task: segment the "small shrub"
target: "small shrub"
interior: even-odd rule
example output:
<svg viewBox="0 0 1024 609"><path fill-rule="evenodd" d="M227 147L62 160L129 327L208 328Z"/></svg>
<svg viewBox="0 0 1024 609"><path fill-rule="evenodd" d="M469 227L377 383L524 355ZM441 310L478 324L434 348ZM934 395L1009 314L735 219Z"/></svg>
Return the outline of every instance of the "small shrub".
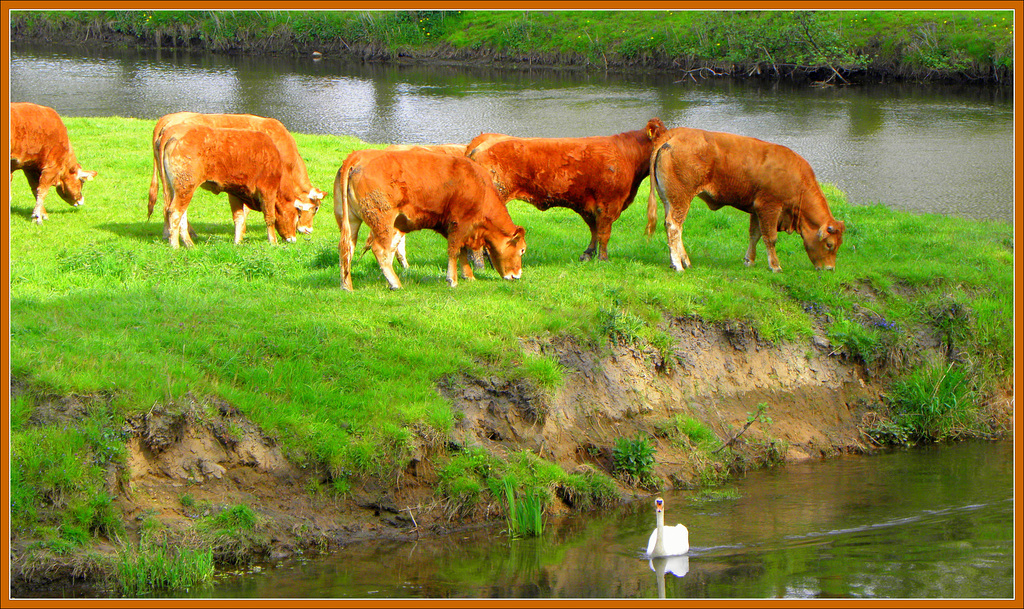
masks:
<svg viewBox="0 0 1024 609"><path fill-rule="evenodd" d="M636 439L618 438L612 451L613 455L613 470L626 481L631 484L642 486L656 486L653 474L655 448L647 439L638 436Z"/></svg>

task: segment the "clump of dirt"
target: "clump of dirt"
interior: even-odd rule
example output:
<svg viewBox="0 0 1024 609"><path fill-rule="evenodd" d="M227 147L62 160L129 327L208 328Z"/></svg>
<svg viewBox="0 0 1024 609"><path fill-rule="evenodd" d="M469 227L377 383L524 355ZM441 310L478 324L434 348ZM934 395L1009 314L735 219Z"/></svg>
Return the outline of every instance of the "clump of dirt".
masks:
<svg viewBox="0 0 1024 609"><path fill-rule="evenodd" d="M656 448L655 474L664 487L694 487L708 462L664 431L679 416L694 418L710 429L741 458L752 462L797 461L872 450L872 442L860 429L874 418L882 398L879 370L867 371L861 363L836 350L821 333L804 343L769 344L748 327L734 323L710 324L698 318L665 318L662 328L673 340L665 351L625 344L593 348L566 336L523 339L524 352L557 360L563 371L563 384L549 392L520 379L455 375L439 380L437 389L460 415L452 443L481 446L498 455L530 450L572 472L594 469L612 473L612 447L619 438L648 438ZM137 542L145 526L177 544L195 543L197 520L234 505L247 505L259 515L259 545L218 553L219 560L234 562L276 559L299 552L332 551L359 540L386 537L405 540L481 523L454 519L443 501L433 494L436 445L420 447L395 482L363 481L342 501L322 491L327 475L289 462L275 441L229 404L187 396L179 403L160 405L125 422L129 456L125 472L110 472L109 486L123 515L129 542ZM26 551L32 540L12 539L11 578L16 590L38 591L42 581L96 580L96 573L74 559ZM41 398L29 424L52 424L81 418L101 395ZM1012 430L1012 384L989 405L994 433ZM919 357L947 357L942 341L932 341L933 348L922 348ZM751 414L760 411L769 416L747 427ZM26 389L23 383L14 382L11 396ZM625 495L640 491L623 484Z"/></svg>

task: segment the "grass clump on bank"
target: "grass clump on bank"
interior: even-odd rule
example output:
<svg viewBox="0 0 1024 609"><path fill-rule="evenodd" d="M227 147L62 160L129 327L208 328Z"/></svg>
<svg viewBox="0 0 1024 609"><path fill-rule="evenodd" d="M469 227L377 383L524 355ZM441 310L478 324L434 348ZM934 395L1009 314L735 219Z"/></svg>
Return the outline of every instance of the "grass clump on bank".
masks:
<svg viewBox="0 0 1024 609"><path fill-rule="evenodd" d="M391 11L138 11L11 11L12 38L21 39L84 41L116 36L155 47L196 47L215 51L288 52L317 50L385 59L414 55L474 58L534 64L588 65L602 68L644 66L738 76L840 78L871 72L909 78L952 78L1010 82L1013 72L1013 11L749 11L664 10L620 11L550 11L520 10L486 11L401 10Z"/></svg>
<svg viewBox="0 0 1024 609"><path fill-rule="evenodd" d="M10 212L10 352L12 377L20 389L11 406L12 528L53 541L53 547L77 547L98 536L118 537L118 525L106 476L125 467L123 421L189 394L231 404L278 442L292 462L325 471L331 487L343 494L360 479L394 480L418 450L434 454L442 472L438 490L457 513L500 503L506 476L514 476L514 487L584 508L618 499L612 480L600 472L567 473L532 454L503 459L474 452L472 432L457 428L458 413L438 391L439 380L458 375L522 380L550 391L561 384L558 362L525 353L521 338L565 335L598 351L615 342L652 345L668 355L665 319L696 316L712 323L740 323L767 341L807 341L820 330L831 336L837 353L877 369L919 367L916 337L928 333L963 364L977 400L1010 377L1013 365L1013 240L1009 224L906 214L878 206L850 206L835 188L825 188L831 209L848 227L835 273L815 273L797 236L782 234L776 247L784 272L742 265L749 217L728 208L714 213L698 201L682 233L694 266L681 274L669 270L663 232L645 238L647 182L614 227L608 264L576 260L590 235L583 221L565 209L539 210L520 202L509 203L512 219L526 228L529 250L521 281L501 281L489 268L478 273L478 281L447 287L445 242L434 233L414 232L407 239L411 268L402 271L403 291L389 292L372 255L354 260L352 294L339 289L336 228L329 201L322 207L313 233L292 244L269 246L256 213L243 242L235 247L227 199L199 191L189 209L189 219L200 235L196 248L173 252L161 237L160 213L146 219L153 121L116 118L66 118L79 161L100 175L86 186L87 204L74 210L50 194L50 219L40 226L29 221L34 201L20 173L12 180ZM295 134L314 184L329 191L338 167L349 151L369 145L352 138ZM65 396L85 396L72 418L40 417L46 405Z"/></svg>

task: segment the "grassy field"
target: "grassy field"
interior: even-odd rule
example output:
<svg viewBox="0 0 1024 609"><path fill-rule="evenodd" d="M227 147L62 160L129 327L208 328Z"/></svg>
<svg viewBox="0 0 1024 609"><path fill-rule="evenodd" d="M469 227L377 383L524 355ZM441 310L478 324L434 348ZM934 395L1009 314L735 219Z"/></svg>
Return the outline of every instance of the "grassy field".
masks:
<svg viewBox="0 0 1024 609"><path fill-rule="evenodd" d="M380 55L454 53L461 55L575 65L647 65L677 69L694 65L736 66L735 74L743 74L759 66L773 74L793 68L833 67L856 72L867 68L899 77L1011 80L1013 65L1013 13L1009 11L751 11L747 10L571 11L502 10L497 11L136 11L13 11L12 36L17 39L66 41L96 40L111 34L130 37L145 45L198 46L206 49L286 52L320 50L348 51L372 48Z"/></svg>
<svg viewBox="0 0 1024 609"><path fill-rule="evenodd" d="M755 267L743 266L748 216L728 208L715 213L697 201L682 232L694 267L680 274L670 270L664 232L644 236L647 182L613 229L609 263L577 261L590 235L580 217L561 208L543 212L521 202L509 203L512 219L528 229L522 280L503 282L490 267L452 289L445 284L445 240L431 232L409 234L410 268L401 273L404 290L390 292L371 253L353 264L354 293L339 289L337 233L329 195L316 219L314 233L293 244L268 245L261 215L251 214L246 240L235 247L227 198L199 191L188 212L200 236L194 249L174 251L162 240L160 212L146 219L152 121L117 118L67 118L66 123L80 162L100 175L85 187L85 206L72 210L52 191L47 199L48 220L40 226L30 222L33 201L21 172L13 177L10 210L10 360L12 378L27 389L11 403L12 513L14 527L35 528L40 507L60 501L84 531L103 530L113 517L101 476L105 465L124 460L123 418L191 396L229 401L279 441L292 461L329 469L339 491L359 476L386 479L405 464L416 445L442 446L455 435L456 413L436 389L439 379L454 373L528 379L546 389L558 387L563 373L556 361L523 353L520 338L572 334L600 351L612 337L669 348L669 338L658 326L665 315L742 321L771 341L804 340L812 334L813 316L827 312L832 343L871 363L912 347L917 327L941 327L966 354L962 366L980 391L1010 376L1013 365L1013 235L1011 225L896 212L880 206L850 206L839 191L825 185L831 209L848 226L835 273L814 272L797 235L781 235L777 246L783 273L769 272L762 244ZM295 134L315 185L330 192L335 172L349 151L369 145L351 138ZM42 395L107 395L74 426L36 425L28 420Z"/></svg>

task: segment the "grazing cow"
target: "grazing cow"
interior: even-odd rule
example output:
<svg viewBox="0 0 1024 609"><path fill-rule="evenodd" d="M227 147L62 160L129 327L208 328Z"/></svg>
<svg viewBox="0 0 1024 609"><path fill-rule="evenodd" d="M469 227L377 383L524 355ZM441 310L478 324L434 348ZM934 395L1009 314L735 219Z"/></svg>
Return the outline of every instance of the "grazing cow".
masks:
<svg viewBox="0 0 1024 609"><path fill-rule="evenodd" d="M293 172L285 171L278 148L267 134L258 131L214 128L190 125L176 125L165 130L160 162L165 190L164 194L169 226L169 240L172 247L179 248L179 235L187 247L194 245L187 231L181 232L181 220L197 188L201 187L216 194L227 191L234 210L241 202L263 211L267 226L268 240L276 245L275 229L287 242L295 241L298 212L305 203L300 199L309 192L297 184Z"/></svg>
<svg viewBox="0 0 1024 609"><path fill-rule="evenodd" d="M652 118L644 130L626 132L617 135L576 138L521 138L498 134L482 134L467 145L468 156L488 169L503 201L518 199L528 202L542 210L552 207L566 207L579 214L591 229L591 241L579 260L590 260L596 253L600 260L608 260L607 246L612 224L632 202L639 186L649 173L649 162L654 140L666 131L661 119Z"/></svg>
<svg viewBox="0 0 1024 609"><path fill-rule="evenodd" d="M44 205L44 198L51 187L55 187L59 196L73 207L79 207L84 201L82 190L83 182L91 180L97 175L97 171L85 171L78 162L71 146L66 128L57 112L51 108L31 103L10 103L10 183L15 170L22 169L36 200L32 215L33 222L40 224L48 218Z"/></svg>
<svg viewBox="0 0 1024 609"><path fill-rule="evenodd" d="M454 156L466 156L467 147L463 144L438 144L434 145L416 144L399 144L388 146L384 149L394 151L417 150L432 152ZM406 252L405 236L403 234L396 246L396 257L403 268L409 268ZM483 251L468 251L469 258L476 269L483 269L485 265Z"/></svg>
<svg viewBox="0 0 1024 609"><path fill-rule="evenodd" d="M777 231L800 232L806 251L816 269L834 270L837 251L841 245L845 224L833 217L813 171L807 161L787 147L740 135L687 128L669 130L657 143L657 148L650 161L651 190L648 202L647 235L653 234L656 223L656 190L663 201L666 215L665 224L672 268L679 270L689 268L690 262L681 239L681 229L693 199L698 195L713 211L727 205L750 213L749 244L743 261L749 266L755 262L757 241L763 237L771 270L777 272L781 269L775 249Z"/></svg>
<svg viewBox="0 0 1024 609"><path fill-rule="evenodd" d="M154 165L149 193L149 214L151 215L157 199L159 186L163 173L159 168L162 147L166 139L165 133L169 128L179 125L196 125L217 128L244 129L266 133L278 148L286 172L291 172L295 180L306 193L302 197L297 231L306 235L312 232L312 222L325 193L312 186L305 163L299 153L293 137L281 123L275 119L246 114L203 114L191 112L179 112L163 116L156 123L153 134L153 145ZM240 200L229 194L232 207L235 230L235 244L240 242L246 230L246 216L250 208L262 211L254 203ZM165 209L164 228L164 238L169 236L168 217ZM182 231L187 228L187 214L182 220ZM194 233L188 228L190 236L194 238Z"/></svg>
<svg viewBox="0 0 1024 609"><path fill-rule="evenodd" d="M486 249L493 267L503 279L518 279L521 274L521 260L526 248L524 229L514 224L483 168L466 158L421 151L357 150L347 156L334 181L334 212L340 230L339 259L342 288L352 290L351 261L362 222L367 222L371 232L365 248L372 250L391 289L401 289L401 284L392 267L392 261L398 241L409 231L431 229L446 237L448 242L447 281L452 288L457 285L457 263L466 279L473 279L473 272L467 260L466 250Z"/></svg>

